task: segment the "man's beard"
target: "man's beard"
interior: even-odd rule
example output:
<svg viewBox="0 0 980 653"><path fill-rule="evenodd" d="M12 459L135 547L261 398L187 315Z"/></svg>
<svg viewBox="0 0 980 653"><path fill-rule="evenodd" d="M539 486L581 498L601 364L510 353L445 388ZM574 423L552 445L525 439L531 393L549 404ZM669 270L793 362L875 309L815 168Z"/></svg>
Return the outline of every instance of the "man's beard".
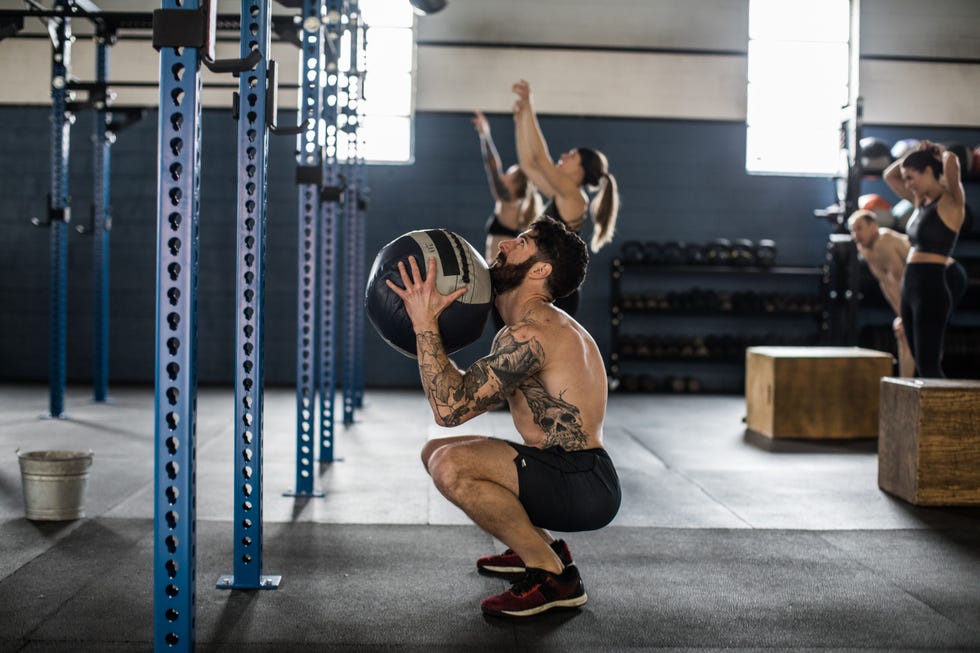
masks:
<svg viewBox="0 0 980 653"><path fill-rule="evenodd" d="M522 263L518 264L507 264L499 257L490 268L490 274L493 289L498 296L516 288L522 283L528 272L537 261L533 257Z"/></svg>

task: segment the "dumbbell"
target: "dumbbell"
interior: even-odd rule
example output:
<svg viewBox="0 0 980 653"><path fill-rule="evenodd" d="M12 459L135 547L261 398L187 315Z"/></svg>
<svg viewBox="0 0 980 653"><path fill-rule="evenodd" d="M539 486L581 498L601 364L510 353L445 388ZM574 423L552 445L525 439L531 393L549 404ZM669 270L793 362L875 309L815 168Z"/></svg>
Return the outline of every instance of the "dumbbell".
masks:
<svg viewBox="0 0 980 653"><path fill-rule="evenodd" d="M707 248L706 257L708 263L714 265L730 265L732 261L733 244L730 240L723 238L712 240Z"/></svg>
<svg viewBox="0 0 980 653"><path fill-rule="evenodd" d="M624 335L620 337L619 348L619 353L624 356L632 356L636 354L636 337L629 335Z"/></svg>
<svg viewBox="0 0 980 653"><path fill-rule="evenodd" d="M755 256L756 264L763 267L770 267L775 264L777 251L775 241L768 239L763 239L758 241L755 248Z"/></svg>
<svg viewBox="0 0 980 653"><path fill-rule="evenodd" d="M663 263L663 247L661 243L657 241L647 241L644 245L645 253L647 262L657 264Z"/></svg>
<svg viewBox="0 0 980 653"><path fill-rule="evenodd" d="M685 392L687 385L686 380L681 377L669 377L667 380L667 386L669 390L675 393L681 393Z"/></svg>
<svg viewBox="0 0 980 653"><path fill-rule="evenodd" d="M726 291L717 293L718 300L717 311L728 312L735 310L736 295L739 294Z"/></svg>
<svg viewBox="0 0 980 653"><path fill-rule="evenodd" d="M704 337L696 336L693 341L694 356L700 358L704 358L708 357L710 353L707 347Z"/></svg>
<svg viewBox="0 0 980 653"><path fill-rule="evenodd" d="M752 266L756 265L756 245L752 240L746 239L735 239L732 244L732 264L740 266Z"/></svg>
<svg viewBox="0 0 980 653"><path fill-rule="evenodd" d="M627 374L621 376L621 387L626 392L637 392L641 386L637 376L631 374Z"/></svg>
<svg viewBox="0 0 980 653"><path fill-rule="evenodd" d="M687 265L701 265L706 263L706 252L701 244L688 243L684 245L685 261Z"/></svg>
<svg viewBox="0 0 980 653"><path fill-rule="evenodd" d="M628 262L639 263L647 261L647 253L643 243L639 241L631 240L623 243L621 247L621 253L624 260Z"/></svg>
<svg viewBox="0 0 980 653"><path fill-rule="evenodd" d="M661 251L661 262L667 265L683 265L686 261L686 251L685 253L686 244L680 241L668 241L663 244Z"/></svg>
<svg viewBox="0 0 980 653"><path fill-rule="evenodd" d="M653 393L661 391L661 383L659 379L652 375L640 375L639 386L641 391L647 393Z"/></svg>

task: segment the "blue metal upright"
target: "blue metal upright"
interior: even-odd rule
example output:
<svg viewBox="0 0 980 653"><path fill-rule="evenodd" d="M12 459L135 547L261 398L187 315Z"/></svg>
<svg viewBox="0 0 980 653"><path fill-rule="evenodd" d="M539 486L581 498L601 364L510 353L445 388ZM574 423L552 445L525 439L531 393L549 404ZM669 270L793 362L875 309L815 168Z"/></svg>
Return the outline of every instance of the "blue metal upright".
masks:
<svg viewBox="0 0 980 653"><path fill-rule="evenodd" d="M285 494L292 496L323 496L322 491L314 490L314 440L319 437L316 418L318 377L316 358L319 329L317 322L318 304L317 280L319 267L318 240L323 149L318 132L322 94L321 88L324 62L323 49L323 0L304 0L302 10L302 31L300 57L300 97L298 113L300 123L306 122L307 128L297 138L297 179L299 196L297 326L296 411L296 474L295 489Z"/></svg>
<svg viewBox="0 0 980 653"><path fill-rule="evenodd" d="M154 650L193 651L195 642L196 522L196 387L198 233L200 198L201 51L196 47L160 47L160 85L157 237L155 419L154 502ZM163 0L163 10L187 15L198 10L198 0Z"/></svg>
<svg viewBox="0 0 980 653"><path fill-rule="evenodd" d="M355 180L357 197L355 228L356 232L355 266L354 273L356 277L356 288L363 290L366 286L367 280L366 258L365 251L366 246L367 192L367 168L363 159L364 141L360 140L358 150L359 154L356 169L356 176ZM364 363L365 355L365 311L356 311L355 316L354 379L354 409L362 409L365 383ZM359 137L363 134L363 130L359 128L358 133Z"/></svg>
<svg viewBox="0 0 980 653"><path fill-rule="evenodd" d="M108 92L104 99L96 103L94 114L93 135L93 274L94 323L93 336L93 384L95 402L106 402L108 393L109 345L109 266L111 219L109 213L110 189L110 149L114 136L109 130ZM96 81L103 84L108 83L108 71L110 39L106 33L99 33L96 38Z"/></svg>
<svg viewBox="0 0 980 653"><path fill-rule="evenodd" d="M51 22L53 49L51 83L52 111L51 116L51 168L48 225L50 229L49 409L50 417L63 417L66 376L68 226L70 219L68 196L70 128L71 120L67 110L68 94L67 86L71 60L71 36L70 0L57 0L54 10L65 13L63 17L53 18Z"/></svg>
<svg viewBox="0 0 980 653"><path fill-rule="evenodd" d="M267 205L267 162L270 116L266 113L274 110L267 101L267 83L273 83L264 64L241 73L238 97L239 181L238 198L236 312L236 350L234 489L234 569L232 575L221 575L216 586L222 589L276 589L282 577L262 575L263 366L264 284ZM244 61L256 50L268 61L271 42L271 0L243 0L241 14L241 56Z"/></svg>
<svg viewBox="0 0 980 653"><path fill-rule="evenodd" d="M359 136L360 128L358 103L361 93L362 69L363 23L357 0L346 0L347 29L349 33L349 57L350 65L343 84L345 101L339 102L341 117L339 129L346 133L347 157L345 168L345 175L348 182L345 192L343 209L344 217L345 272L344 315L345 334L344 341L343 387L344 425L353 424L357 400L357 379L358 327L361 323L363 286L359 286L362 275L358 272L361 258L358 253L359 240L358 231L358 169L361 157Z"/></svg>
<svg viewBox="0 0 980 653"><path fill-rule="evenodd" d="M354 182L356 190L355 247L355 267L353 272L356 277L356 288L361 289L365 288L367 277L365 254L367 203L367 168L365 164L365 147L363 126L358 118L355 135L357 144L355 161ZM354 409L363 409L365 341L365 311L356 311L354 318L355 322L354 365ZM355 109L358 116L364 113L360 110L364 97L364 83L368 69L366 40L367 36L366 26L360 20L357 26L358 30L352 53L352 60L356 61L356 69L351 73L356 75L358 83Z"/></svg>
<svg viewBox="0 0 980 653"><path fill-rule="evenodd" d="M337 153L337 99L339 79L338 54L343 28L341 9L343 4L338 0L326 0L325 33L326 42L324 75L321 81L321 117L327 131L322 171L318 254L319 258L318 345L318 384L320 421L318 430L319 442L319 459L322 464L337 461L335 446L335 396L337 384L337 348L338 286L337 279L339 247L338 238L342 181Z"/></svg>

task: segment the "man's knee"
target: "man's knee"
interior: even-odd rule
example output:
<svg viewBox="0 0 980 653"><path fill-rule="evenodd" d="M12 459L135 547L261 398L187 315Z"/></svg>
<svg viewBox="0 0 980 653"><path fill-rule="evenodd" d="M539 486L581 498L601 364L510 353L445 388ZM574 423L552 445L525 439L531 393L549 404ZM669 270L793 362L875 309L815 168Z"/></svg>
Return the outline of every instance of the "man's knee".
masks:
<svg viewBox="0 0 980 653"><path fill-rule="evenodd" d="M458 447L440 446L435 448L427 460L427 469L436 487L443 493L451 492L459 483L462 477L462 470L461 457L458 453Z"/></svg>
<svg viewBox="0 0 980 653"><path fill-rule="evenodd" d="M421 460L424 467L429 472L431 458L436 451L445 444L439 440L429 440L423 447L420 453Z"/></svg>
<svg viewBox="0 0 980 653"><path fill-rule="evenodd" d="M892 323L892 327L894 332L897 337L904 337L904 331L903 322L901 317L896 317Z"/></svg>

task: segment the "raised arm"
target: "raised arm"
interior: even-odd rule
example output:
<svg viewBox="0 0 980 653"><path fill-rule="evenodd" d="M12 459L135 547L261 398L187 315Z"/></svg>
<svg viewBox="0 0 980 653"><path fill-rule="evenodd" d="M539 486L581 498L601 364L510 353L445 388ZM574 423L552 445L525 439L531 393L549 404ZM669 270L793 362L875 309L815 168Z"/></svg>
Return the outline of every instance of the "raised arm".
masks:
<svg viewBox="0 0 980 653"><path fill-rule="evenodd" d="M490 189L495 199L501 202L511 202L514 198L502 180L503 170L500 158L493 141L488 121L482 112L477 111L474 115L473 123L479 136L485 171Z"/></svg>
<svg viewBox="0 0 980 653"><path fill-rule="evenodd" d="M387 284L403 301L416 333L418 364L422 384L437 423L443 426L456 426L488 410L508 397L523 380L539 371L543 364L544 353L531 326L518 330L513 327L506 328L496 337L491 354L476 362L465 371L458 369L449 358L439 334L438 317L450 304L465 293L466 289L460 289L449 295L443 295L435 288L436 264L434 256L429 259L427 274L423 281L416 261L412 256L408 265L398 262L404 289L389 280Z"/></svg>
<svg viewBox="0 0 980 653"><path fill-rule="evenodd" d="M947 149L942 152L941 157L946 188L953 200L960 205L965 204L965 191L962 183L960 163L959 159L955 153Z"/></svg>
<svg viewBox="0 0 980 653"><path fill-rule="evenodd" d="M519 162L530 180L537 186L546 197L558 200L575 201L585 207L578 185L570 178L558 172L557 168L550 155L533 106L530 87L528 81L522 80L513 85L512 90L518 97L514 107L516 144Z"/></svg>
<svg viewBox="0 0 980 653"><path fill-rule="evenodd" d="M893 162L887 167L883 173L883 178L891 189L900 197L914 204L915 200L913 194L906 188L901 171L901 167L905 159L905 155Z"/></svg>

